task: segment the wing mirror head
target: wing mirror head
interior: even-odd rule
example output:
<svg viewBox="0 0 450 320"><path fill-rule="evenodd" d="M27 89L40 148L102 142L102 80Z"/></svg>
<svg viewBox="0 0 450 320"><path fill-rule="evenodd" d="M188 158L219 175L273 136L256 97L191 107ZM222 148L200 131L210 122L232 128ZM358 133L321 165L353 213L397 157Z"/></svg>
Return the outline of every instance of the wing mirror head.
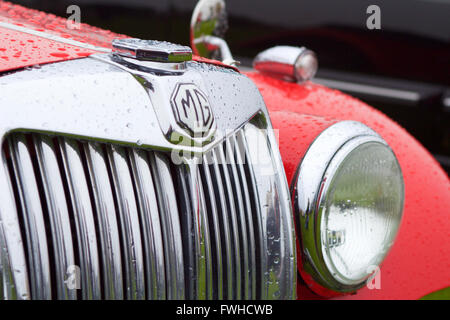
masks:
<svg viewBox="0 0 450 320"><path fill-rule="evenodd" d="M195 8L192 16L190 29L191 45L194 54L210 59L221 60L224 64L235 65L236 63L233 58L230 50L225 40L223 39L228 28L228 22L225 1L223 0L199 0Z"/></svg>

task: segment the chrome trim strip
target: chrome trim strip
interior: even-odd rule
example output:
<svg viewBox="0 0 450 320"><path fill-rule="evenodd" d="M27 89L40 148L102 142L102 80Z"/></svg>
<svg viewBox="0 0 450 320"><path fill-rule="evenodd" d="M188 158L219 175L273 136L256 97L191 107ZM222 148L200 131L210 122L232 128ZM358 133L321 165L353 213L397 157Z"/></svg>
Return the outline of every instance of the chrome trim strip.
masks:
<svg viewBox="0 0 450 320"><path fill-rule="evenodd" d="M118 207L119 221L122 237L125 262L125 281L126 285L125 289L127 299L132 300L140 300L145 299L145 290L144 261L142 243L137 205L133 189L133 183L127 161L127 152L124 148L112 145L106 147Z"/></svg>
<svg viewBox="0 0 450 320"><path fill-rule="evenodd" d="M227 191L227 198L229 213L231 217L231 222L230 226L232 231L233 243L234 265L235 270L233 275L234 277L234 294L233 299L242 299L241 292L242 290L241 253L239 237L239 232L237 218L237 209L235 203L233 192L231 189L231 181L227 166L227 159L224 152L222 145L215 149L218 158L220 162L218 162L222 167L223 179L225 183L225 187Z"/></svg>
<svg viewBox="0 0 450 320"><path fill-rule="evenodd" d="M242 251L236 254L240 254L240 260L242 260L241 283L244 289L242 293L242 299L251 299L251 285L250 280L251 273L249 257L249 240L247 231L246 214L244 207L243 194L241 188L241 182L239 179L237 164L234 155L240 151L236 149L237 145L235 145L233 139L229 138L225 143L226 164L223 165L229 167L223 169L228 170L230 180L230 184L228 184L229 188L233 188L232 192L234 195L235 202L237 202L237 206L236 210L239 215L240 216L236 218L238 226L237 232L239 236L240 247Z"/></svg>
<svg viewBox="0 0 450 320"><path fill-rule="evenodd" d="M165 267L162 232L160 221L159 212L156 194L149 162L147 152L140 149L132 149L129 154L132 172L136 187L136 192L138 200L139 214L140 212L143 233L144 249L144 254L146 263L147 287L147 299L166 299Z"/></svg>
<svg viewBox="0 0 450 320"><path fill-rule="evenodd" d="M185 284L184 273L183 252L179 216L176 198L168 161L165 157L158 153L150 153L149 156L153 174L158 193L158 199L160 207L160 219L162 225L166 266L166 293L167 299L185 299Z"/></svg>
<svg viewBox="0 0 450 320"><path fill-rule="evenodd" d="M376 96L380 96L393 98L403 100L409 101L416 102L420 100L420 94L416 92L397 89L393 89L374 86L372 85L368 85L328 79L319 78L315 78L314 82L336 89L349 92L362 94L366 94Z"/></svg>
<svg viewBox="0 0 450 320"><path fill-rule="evenodd" d="M261 214L257 216L261 227L260 232L263 245L261 270L262 278L262 299L290 299L295 296L295 268L295 247L292 209L290 203L289 191L283 169L274 134L271 130L264 130L267 119L259 117L246 124L244 128L247 154L251 165L250 167L258 192L260 210Z"/></svg>
<svg viewBox="0 0 450 320"><path fill-rule="evenodd" d="M211 162L206 155L205 159L209 165L211 163L210 169L212 170L211 175L215 180L215 186L217 189L219 196L220 209L219 210L220 221L222 236L224 240L225 248L225 255L226 261L221 261L227 263L224 272L225 276L224 279L224 299L230 300L233 299L235 290L234 285L236 281L233 281L235 265L232 247L232 242L229 219L229 210L225 196L224 185L219 166L219 158L217 154L217 147L208 154L213 158Z"/></svg>
<svg viewBox="0 0 450 320"><path fill-rule="evenodd" d="M274 259L273 269L281 273L274 272L283 280L276 283L280 292L278 299L295 299L297 295L297 281L296 236L294 222L294 216L292 208L289 185L286 179L283 163L279 149L278 142L273 131L268 131L267 140L267 146L270 151L272 163L272 167L275 175L274 179L278 180L278 193L275 197L276 202L278 202L280 210L277 214L282 214L282 216L275 216L274 221L281 219L284 223L278 226L280 230L280 241L274 238L272 243L276 250L280 250L280 262L278 265ZM276 297L277 293L276 290L272 298ZM271 238L269 233L266 238ZM269 228L272 225L268 224Z"/></svg>
<svg viewBox="0 0 450 320"><path fill-rule="evenodd" d="M121 250L116 210L112 193L112 187L109 179L107 165L108 161L104 153L100 144L94 143L84 143L83 145L94 198L94 202L100 234L100 243L102 264L103 268L102 273L103 278L104 296L105 299L124 299L122 276L123 276L121 260Z"/></svg>
<svg viewBox="0 0 450 320"><path fill-rule="evenodd" d="M64 38L59 36L44 32L35 30L9 23L0 21L0 27L29 34L50 40L51 40L83 48L97 51L107 53L111 52L113 50L101 47L100 47L70 39Z"/></svg>
<svg viewBox="0 0 450 320"><path fill-rule="evenodd" d="M217 291L213 296L220 300L224 299L224 294L223 290L224 286L223 282L224 280L223 272L222 252L222 248L221 244L222 238L219 221L219 215L218 208L216 203L217 199L214 190L214 186L209 168L210 165L207 162L206 156L203 156L201 163L202 169L204 173L207 190L207 193L205 193L205 197L208 197L210 204L210 217L212 217L212 224L215 230L209 230L214 235L215 243L216 261L211 262L217 267Z"/></svg>
<svg viewBox="0 0 450 320"><path fill-rule="evenodd" d="M247 183L247 181L244 167L245 156L245 152L242 156L241 151L246 151L240 147L235 134L230 139L233 143L235 149L236 161L236 165L238 172L239 182L242 186L241 191L242 191L243 201L245 204L245 212L246 216L243 218L241 217L242 221L246 221L246 225L248 229L247 238L248 236L248 249L249 256L248 269L250 273L249 276L249 293L250 299L256 299L256 269L257 267L255 251L255 233L253 224L252 211L250 192L251 192Z"/></svg>
<svg viewBox="0 0 450 320"><path fill-rule="evenodd" d="M31 285L31 298L35 299L44 300L51 299L51 287L49 257L44 218L38 188L31 158L27 145L26 137L22 134L17 134L12 136L7 140L19 194L22 214L25 225L26 239L28 246L28 255L30 268L29 272Z"/></svg>
<svg viewBox="0 0 450 320"><path fill-rule="evenodd" d="M64 300L68 299L72 300L77 298L77 292L73 289L69 289L65 282L66 274L71 266L75 266L75 261L70 221L64 189L56 156L56 150L51 138L44 136L33 135L33 139L43 186L45 194L46 201L52 233L54 255L56 267L55 274L58 299Z"/></svg>
<svg viewBox="0 0 450 320"><path fill-rule="evenodd" d="M61 152L61 155L71 199L71 203L75 220L77 240L78 242L78 255L80 259L81 279L81 288L82 298L86 300L97 300L101 299L100 275L100 263L98 253L95 225L88 185L86 179L79 147L76 141L69 139L59 138L58 140Z"/></svg>

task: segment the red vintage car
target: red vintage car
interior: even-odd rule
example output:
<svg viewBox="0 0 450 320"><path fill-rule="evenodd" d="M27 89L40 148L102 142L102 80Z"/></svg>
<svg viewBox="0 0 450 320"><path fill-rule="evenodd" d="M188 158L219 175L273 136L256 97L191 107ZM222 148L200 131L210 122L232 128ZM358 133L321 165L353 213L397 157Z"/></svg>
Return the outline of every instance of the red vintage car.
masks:
<svg viewBox="0 0 450 320"><path fill-rule="evenodd" d="M317 57L307 48L279 46L260 53L254 60L254 69L239 68L222 36L226 24L225 5L222 0L200 0L190 23L192 48L165 42L135 39L0 0L0 130L3 164L0 168L0 299L418 299L440 291L444 298L450 284L450 183L447 175L429 153L399 125L363 102L311 81L317 68Z"/></svg>

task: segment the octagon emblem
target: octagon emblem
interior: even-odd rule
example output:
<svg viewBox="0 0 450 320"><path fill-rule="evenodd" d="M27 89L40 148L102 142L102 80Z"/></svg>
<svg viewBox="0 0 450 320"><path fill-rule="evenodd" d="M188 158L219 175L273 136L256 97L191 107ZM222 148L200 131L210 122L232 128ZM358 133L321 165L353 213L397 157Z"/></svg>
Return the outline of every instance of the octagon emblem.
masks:
<svg viewBox="0 0 450 320"><path fill-rule="evenodd" d="M171 103L177 124L188 133L190 137L201 139L208 137L215 128L215 121L209 101L207 97L195 84L189 83L178 83L171 98Z"/></svg>

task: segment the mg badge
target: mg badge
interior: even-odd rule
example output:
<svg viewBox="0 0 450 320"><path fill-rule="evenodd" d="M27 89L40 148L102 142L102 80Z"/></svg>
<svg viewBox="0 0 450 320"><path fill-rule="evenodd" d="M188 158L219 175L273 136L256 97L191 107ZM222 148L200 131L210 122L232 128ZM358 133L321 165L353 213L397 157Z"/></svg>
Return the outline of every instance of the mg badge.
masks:
<svg viewBox="0 0 450 320"><path fill-rule="evenodd" d="M209 138L215 130L215 122L211 107L207 97L197 86L191 83L178 83L172 96L171 101L174 114L177 124L189 134L189 136L197 140L203 141Z"/></svg>

